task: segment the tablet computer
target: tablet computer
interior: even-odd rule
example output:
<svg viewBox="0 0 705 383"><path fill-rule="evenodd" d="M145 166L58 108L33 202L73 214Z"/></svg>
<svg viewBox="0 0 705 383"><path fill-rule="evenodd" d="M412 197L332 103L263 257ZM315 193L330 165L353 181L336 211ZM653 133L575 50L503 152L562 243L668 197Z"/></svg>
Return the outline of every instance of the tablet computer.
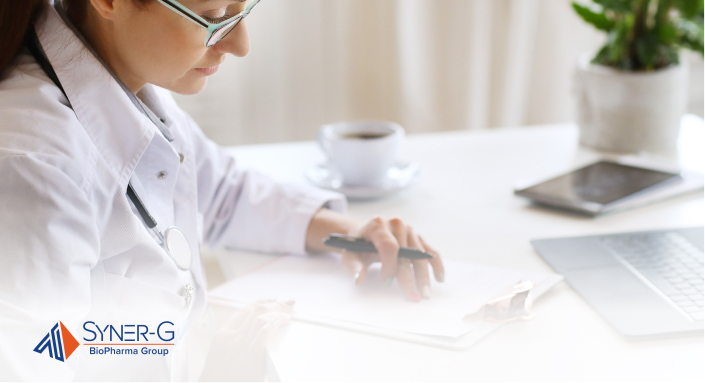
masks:
<svg viewBox="0 0 705 383"><path fill-rule="evenodd" d="M596 215L602 213L631 198L661 187L672 182L681 180L680 174L608 161L600 161L568 173L520 190L515 190L515 194L528 198L533 201L542 204L569 209L590 215Z"/></svg>

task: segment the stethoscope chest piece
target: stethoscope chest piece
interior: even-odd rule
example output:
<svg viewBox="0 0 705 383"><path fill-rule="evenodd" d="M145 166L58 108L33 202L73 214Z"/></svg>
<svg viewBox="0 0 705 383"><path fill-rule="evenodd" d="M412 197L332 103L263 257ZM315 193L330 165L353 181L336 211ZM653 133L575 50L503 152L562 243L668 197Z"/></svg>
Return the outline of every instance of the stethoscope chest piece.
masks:
<svg viewBox="0 0 705 383"><path fill-rule="evenodd" d="M171 226L165 231L165 245L168 253L178 267L183 270L187 270L191 267L192 261L192 253L186 236L176 227Z"/></svg>

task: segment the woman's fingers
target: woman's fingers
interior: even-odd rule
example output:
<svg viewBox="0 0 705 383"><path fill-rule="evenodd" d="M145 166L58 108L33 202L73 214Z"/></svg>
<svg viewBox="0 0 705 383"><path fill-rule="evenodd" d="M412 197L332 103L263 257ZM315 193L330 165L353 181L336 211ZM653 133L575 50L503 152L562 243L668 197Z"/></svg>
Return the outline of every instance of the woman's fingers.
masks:
<svg viewBox="0 0 705 383"><path fill-rule="evenodd" d="M413 260L412 262L414 274L416 281L417 287L421 294L423 298L431 298L430 279L428 268L428 260L424 259L420 260Z"/></svg>
<svg viewBox="0 0 705 383"><path fill-rule="evenodd" d="M426 242L419 234L418 238L420 242L424 248L426 252L432 253L435 257L428 260L432 267L434 272L435 277L438 282L444 282L445 278L444 267L439 253Z"/></svg>
<svg viewBox="0 0 705 383"><path fill-rule="evenodd" d="M373 243L378 252L380 260L382 264L381 273L383 279L388 285L397 273L397 259L399 248L398 238L393 233L394 228L391 219L389 222L389 228L381 217L376 217L367 224L363 231L364 238Z"/></svg>
<svg viewBox="0 0 705 383"><path fill-rule="evenodd" d="M381 275L388 287L395 277L407 297L412 300L419 301L420 297L431 298L429 264L432 266L435 278L439 282L443 282L445 277L444 268L441 258L437 251L432 247L420 236L415 234L413 228L405 224L398 217L387 220L377 216L355 233L371 242L377 250L377 254L343 251L343 264L352 276L357 285L362 285L367 277L367 267L373 262L379 260L382 264ZM413 260L406 258L398 258L399 247L412 247L433 254L435 258L418 260Z"/></svg>
<svg viewBox="0 0 705 383"><path fill-rule="evenodd" d="M420 301L420 296L416 284L413 273L410 259L406 258L398 258L397 261L398 266L396 275L398 283L408 298L413 301ZM389 221L389 227L397 242L400 247L405 247L409 246L408 239L408 226L404 224L399 218L394 218Z"/></svg>
<svg viewBox="0 0 705 383"><path fill-rule="evenodd" d="M342 262L343 264L353 277L353 282L357 285L363 285L366 281L368 273L368 266L375 262L379 262L380 259L378 253L359 252L343 251Z"/></svg>
<svg viewBox="0 0 705 383"><path fill-rule="evenodd" d="M417 288L423 298L430 298L431 294L430 287L430 279L428 269L428 259L412 260L413 269ZM408 237L407 241L409 246L410 247L425 251L425 249L411 227L407 227L407 233Z"/></svg>
<svg viewBox="0 0 705 383"><path fill-rule="evenodd" d="M356 285L361 285L365 282L367 275L367 266L363 260L360 253L357 253L348 251L344 251L342 255L342 262L344 266L352 276L353 280Z"/></svg>
<svg viewBox="0 0 705 383"><path fill-rule="evenodd" d="M397 276L397 280L405 295L409 299L416 302L421 301L420 297L414 278L413 272L411 266L411 260L407 258L399 258L398 265Z"/></svg>

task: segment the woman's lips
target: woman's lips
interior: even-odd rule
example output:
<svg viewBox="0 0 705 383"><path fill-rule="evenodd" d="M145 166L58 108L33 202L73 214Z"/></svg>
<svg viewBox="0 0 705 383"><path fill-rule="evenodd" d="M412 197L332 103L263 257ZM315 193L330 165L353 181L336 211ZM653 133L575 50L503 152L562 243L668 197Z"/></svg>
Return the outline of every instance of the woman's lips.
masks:
<svg viewBox="0 0 705 383"><path fill-rule="evenodd" d="M203 74L207 76L214 74L218 69L219 66L217 65L214 66L205 68L195 68L195 70L196 70Z"/></svg>

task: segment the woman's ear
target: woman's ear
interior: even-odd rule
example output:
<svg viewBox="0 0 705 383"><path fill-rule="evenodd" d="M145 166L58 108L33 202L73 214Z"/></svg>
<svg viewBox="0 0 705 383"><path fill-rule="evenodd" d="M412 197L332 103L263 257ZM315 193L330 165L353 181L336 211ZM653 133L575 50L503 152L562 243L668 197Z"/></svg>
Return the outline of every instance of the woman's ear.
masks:
<svg viewBox="0 0 705 383"><path fill-rule="evenodd" d="M125 7L125 0L90 0L91 4L98 14L103 18L111 20L115 18L116 12ZM126 0L131 1L133 0Z"/></svg>

